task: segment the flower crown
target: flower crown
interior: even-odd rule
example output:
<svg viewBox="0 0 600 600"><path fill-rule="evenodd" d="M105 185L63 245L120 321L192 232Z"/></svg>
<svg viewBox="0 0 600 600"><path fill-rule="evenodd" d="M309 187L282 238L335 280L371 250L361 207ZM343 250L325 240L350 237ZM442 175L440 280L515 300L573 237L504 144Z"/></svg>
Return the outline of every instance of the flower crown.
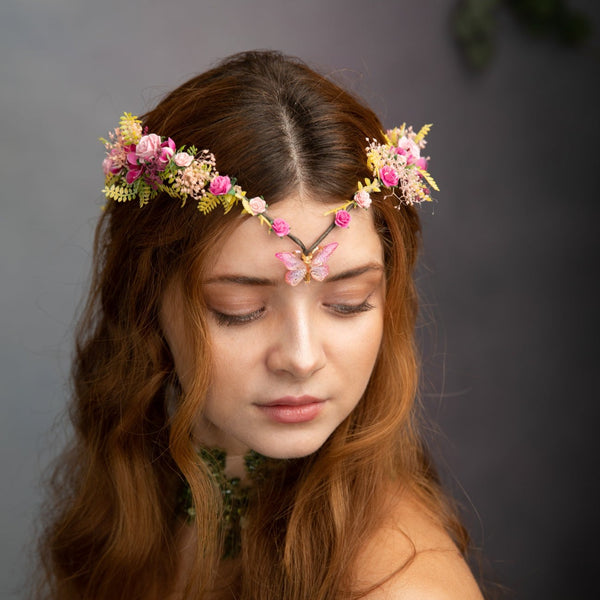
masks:
<svg viewBox="0 0 600 600"><path fill-rule="evenodd" d="M383 134L385 143L367 139L366 156L373 178L358 182L356 191L351 199L324 214L334 214L334 220L326 231L308 248L290 232L291 228L284 219L274 219L267 213L268 205L263 197L246 198L246 192L237 184L235 178L219 174L214 155L208 150L198 151L195 146L177 148L174 140L149 132L138 117L125 112L120 118L119 127L109 134L109 139L100 138L106 150L103 168L105 175L105 186L102 190L107 199L122 202L138 199L140 208L144 206L160 193L165 193L185 205L188 198L193 199L202 213L207 214L221 204L226 214L241 201L243 214L255 216L279 237L289 236L300 248L302 253L297 257L305 266L304 280L323 279L328 273L326 260L338 244L329 244L322 249L318 246L335 227L347 228L351 220L350 210L354 208L368 209L371 204L371 194L386 189L391 191L386 197L395 197L397 209L403 204L412 205L432 200L427 185L439 192L438 186L427 170L428 158L421 156L431 124L425 125L417 132L404 124ZM298 260L287 257L292 253L277 253L277 257L290 270L302 271L295 266ZM312 274L310 268L314 256L322 256ZM289 278L287 273L286 280L294 286L298 283L296 276Z"/></svg>

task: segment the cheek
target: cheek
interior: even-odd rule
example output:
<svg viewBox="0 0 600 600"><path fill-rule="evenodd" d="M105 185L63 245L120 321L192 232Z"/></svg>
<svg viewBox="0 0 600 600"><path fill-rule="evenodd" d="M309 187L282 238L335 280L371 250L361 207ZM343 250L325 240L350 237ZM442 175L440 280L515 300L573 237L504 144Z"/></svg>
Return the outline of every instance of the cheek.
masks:
<svg viewBox="0 0 600 600"><path fill-rule="evenodd" d="M383 315L378 313L371 315L365 315L360 322L354 322L350 320L348 326L341 329L333 338L335 346L331 352L338 358L334 359L341 364L349 381L354 381L358 385L366 385L372 371L379 352L383 331Z"/></svg>
<svg viewBox="0 0 600 600"><path fill-rule="evenodd" d="M233 329L222 328L214 326L209 329L211 344L212 366L212 376L211 387L213 391L229 389L244 388L244 383L257 369L261 351L261 345L257 343L256 336L244 335L243 327L241 331Z"/></svg>

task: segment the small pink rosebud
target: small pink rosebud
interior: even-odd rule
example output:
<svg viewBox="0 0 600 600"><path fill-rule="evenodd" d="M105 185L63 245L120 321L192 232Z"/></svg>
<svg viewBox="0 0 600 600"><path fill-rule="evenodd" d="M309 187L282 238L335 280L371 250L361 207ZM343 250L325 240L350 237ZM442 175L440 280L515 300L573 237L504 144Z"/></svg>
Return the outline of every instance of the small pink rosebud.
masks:
<svg viewBox="0 0 600 600"><path fill-rule="evenodd" d="M266 210L266 202L262 198L258 197L253 197L248 203L254 215L261 214Z"/></svg>
<svg viewBox="0 0 600 600"><path fill-rule="evenodd" d="M384 186L389 187L394 187L398 184L399 176L397 172L393 168L389 166L383 166L379 172L379 176Z"/></svg>
<svg viewBox="0 0 600 600"><path fill-rule="evenodd" d="M278 218L273 221L271 227L272 231L279 237L283 237L289 234L290 228L286 221L283 219Z"/></svg>
<svg viewBox="0 0 600 600"><path fill-rule="evenodd" d="M354 198L353 198L357 205L362 208L368 209L372 202L371 198L369 194L365 189L361 189L355 193Z"/></svg>
<svg viewBox="0 0 600 600"><path fill-rule="evenodd" d="M136 156L143 161L147 162L158 156L161 148L161 138L155 134L149 134L142 137L136 146Z"/></svg>
<svg viewBox="0 0 600 600"><path fill-rule="evenodd" d="M216 176L211 182L209 187L210 193L216 196L225 195L231 188L231 182L229 176Z"/></svg>
<svg viewBox="0 0 600 600"><path fill-rule="evenodd" d="M173 156L173 160L175 164L179 167L187 167L191 164L193 160L193 156L186 152L179 152Z"/></svg>
<svg viewBox="0 0 600 600"><path fill-rule="evenodd" d="M348 211L341 209L343 210L338 210L335 214L335 224L339 227L344 228L348 227L351 219L351 215Z"/></svg>

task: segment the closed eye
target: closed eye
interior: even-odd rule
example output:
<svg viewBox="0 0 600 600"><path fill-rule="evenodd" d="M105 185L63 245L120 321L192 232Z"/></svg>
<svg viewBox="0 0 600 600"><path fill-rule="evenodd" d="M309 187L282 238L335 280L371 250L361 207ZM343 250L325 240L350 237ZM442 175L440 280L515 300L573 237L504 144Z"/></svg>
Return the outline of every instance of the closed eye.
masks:
<svg viewBox="0 0 600 600"><path fill-rule="evenodd" d="M246 314L228 314L212 309L211 311L219 325L224 326L230 326L247 324L261 318L265 311L264 306L259 309Z"/></svg>
<svg viewBox="0 0 600 600"><path fill-rule="evenodd" d="M374 306L369 301L369 297L365 301L359 304L325 304L326 307L341 316L350 316L361 313L366 312L374 308Z"/></svg>

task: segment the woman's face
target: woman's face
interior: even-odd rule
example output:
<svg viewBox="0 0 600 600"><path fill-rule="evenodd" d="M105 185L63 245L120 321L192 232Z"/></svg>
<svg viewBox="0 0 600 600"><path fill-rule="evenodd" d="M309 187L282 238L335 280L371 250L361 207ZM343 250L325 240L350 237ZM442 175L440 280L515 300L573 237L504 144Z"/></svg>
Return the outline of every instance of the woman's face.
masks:
<svg viewBox="0 0 600 600"><path fill-rule="evenodd" d="M247 218L221 244L220 251L202 283L206 301L213 362L212 377L202 417L195 427L195 435L201 443L226 449L231 454L243 453L250 448L273 458L301 457L316 451L360 401L374 366L382 338L385 286L382 247L369 211L354 209L348 229L335 228L323 243L338 242L339 246L329 259L330 274L322 283L314 280L292 287L283 280L287 268L274 256L276 252L294 251L299 248L287 237L278 238L255 218ZM270 217L286 219L292 232L308 246L331 224L332 215L323 215L329 206L294 195L269 208ZM184 391L189 388L193 375L193 357L176 299L173 293L166 295L161 320Z"/></svg>

